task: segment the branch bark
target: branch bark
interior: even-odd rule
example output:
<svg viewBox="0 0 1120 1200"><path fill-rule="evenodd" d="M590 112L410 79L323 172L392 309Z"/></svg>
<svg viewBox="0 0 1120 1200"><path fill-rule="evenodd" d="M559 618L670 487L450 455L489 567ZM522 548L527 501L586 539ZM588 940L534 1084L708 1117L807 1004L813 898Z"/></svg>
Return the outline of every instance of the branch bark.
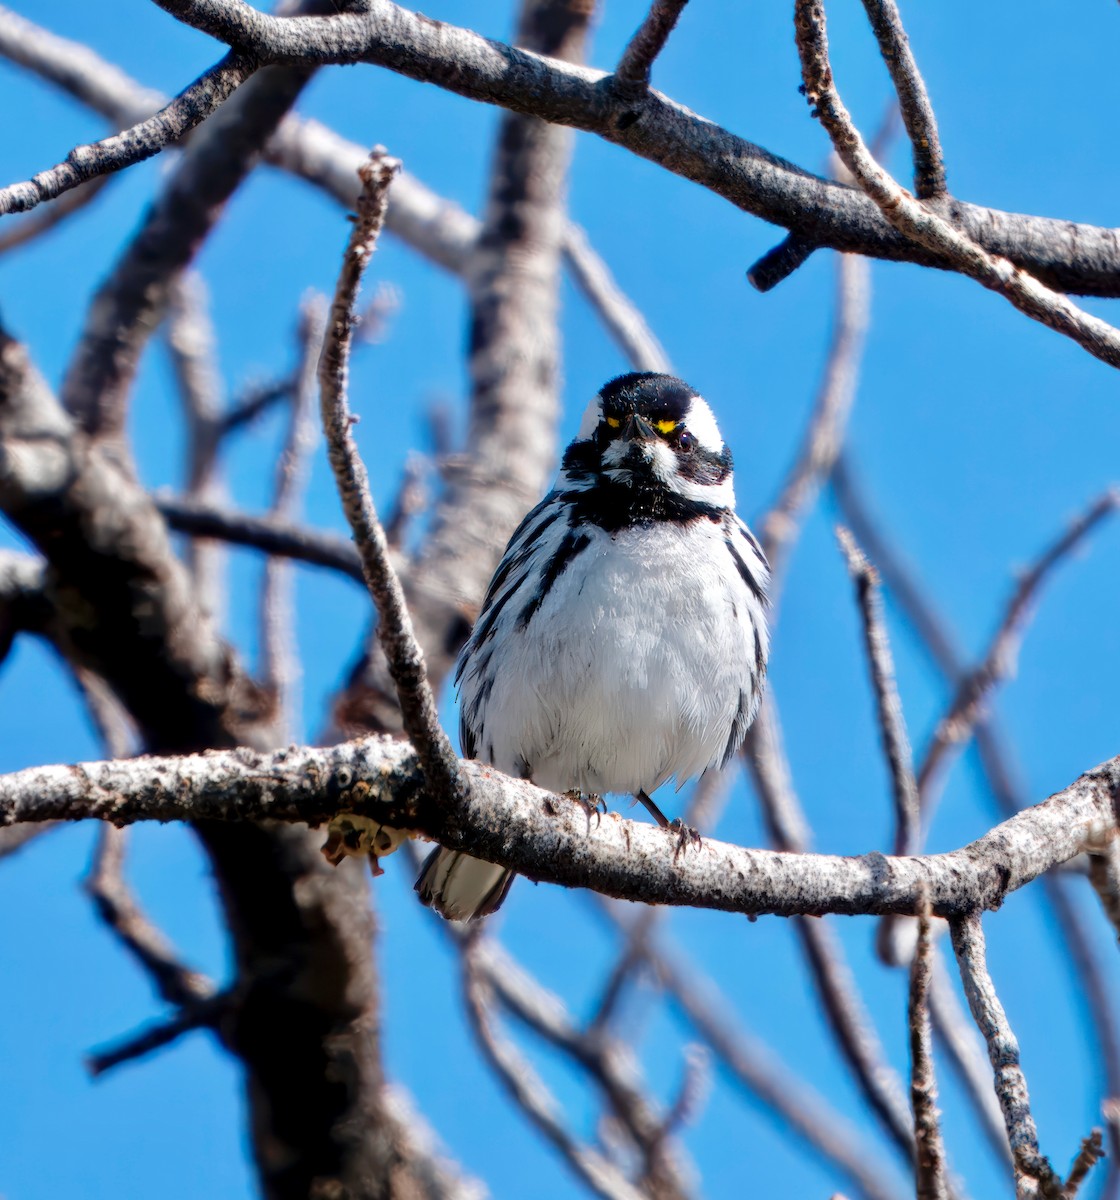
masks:
<svg viewBox="0 0 1120 1200"><path fill-rule="evenodd" d="M408 745L382 736L324 748L293 748L268 755L242 749L181 757L151 758L34 768L0 777L0 825L26 821L99 819L122 825L142 820L201 820L238 825L250 820L323 825L341 812L358 814L391 829L411 831L508 867L537 880L589 888L617 898L756 914L793 915L919 913L922 887L927 887L932 915L947 917L998 907L1009 894L1108 835L1116 826L1115 806L1120 803L1120 756L1101 764L1046 801L1021 812L964 848L944 854L894 859L877 853L856 857L746 849L707 839L697 851L678 855L675 834L610 814L589 830L584 807L473 762L459 762L469 794L461 805L446 810L424 791L417 757Z"/></svg>
<svg viewBox="0 0 1120 1200"><path fill-rule="evenodd" d="M487 39L462 28L422 17L385 0L371 0L364 12L320 18L269 17L245 5L212 0L161 0L162 8L221 39L228 37L266 61L306 64L368 61L475 99L594 133L709 189L745 211L794 232L812 247L828 247L878 258L954 269L945 255L918 244L894 230L871 201L857 189L821 178L727 131L655 91L648 92L638 121L632 121L632 106L605 86L611 76ZM1008 213L953 200L947 210L957 227L991 254L1005 257L1052 288L1087 295L1120 296L1120 231L1054 219ZM12 57L34 53L16 45Z"/></svg>

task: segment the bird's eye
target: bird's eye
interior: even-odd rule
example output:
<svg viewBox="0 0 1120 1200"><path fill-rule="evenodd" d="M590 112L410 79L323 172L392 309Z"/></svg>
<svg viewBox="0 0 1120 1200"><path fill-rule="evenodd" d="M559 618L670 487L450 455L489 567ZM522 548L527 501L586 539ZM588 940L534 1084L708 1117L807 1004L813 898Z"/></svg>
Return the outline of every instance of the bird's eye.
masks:
<svg viewBox="0 0 1120 1200"><path fill-rule="evenodd" d="M690 453L696 447L696 437L686 430L683 430L678 437L677 444L679 450L685 453Z"/></svg>

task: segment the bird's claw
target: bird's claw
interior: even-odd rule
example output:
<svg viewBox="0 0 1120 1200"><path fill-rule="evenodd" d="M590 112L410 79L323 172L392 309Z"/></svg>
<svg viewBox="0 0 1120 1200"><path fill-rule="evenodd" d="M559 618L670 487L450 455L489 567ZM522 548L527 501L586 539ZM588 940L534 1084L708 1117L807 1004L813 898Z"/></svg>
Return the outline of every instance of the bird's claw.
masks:
<svg viewBox="0 0 1120 1200"><path fill-rule="evenodd" d="M701 834L694 828L685 824L681 818L676 818L669 823L667 828L671 833L675 833L677 837L677 844L674 853L674 862L689 845L699 848L702 844Z"/></svg>
<svg viewBox="0 0 1120 1200"><path fill-rule="evenodd" d="M597 827L601 818L607 811L606 803L602 797L593 793L585 794L578 790L566 792L565 796L581 807L587 815L589 825L591 817L595 817Z"/></svg>

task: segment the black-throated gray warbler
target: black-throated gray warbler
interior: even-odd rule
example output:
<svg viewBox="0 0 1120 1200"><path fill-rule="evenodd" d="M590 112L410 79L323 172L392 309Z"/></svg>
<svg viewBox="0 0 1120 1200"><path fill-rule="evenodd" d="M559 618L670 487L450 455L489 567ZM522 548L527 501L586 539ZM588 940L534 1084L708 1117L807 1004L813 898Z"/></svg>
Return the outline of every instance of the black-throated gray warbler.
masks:
<svg viewBox="0 0 1120 1200"><path fill-rule="evenodd" d="M589 405L554 487L517 528L490 583L478 621L457 662L462 752L552 791L634 795L665 825L669 824L648 795L672 777L679 785L710 767L725 764L740 746L758 707L769 652L766 622L768 567L759 543L735 513L731 457L708 405L688 384L668 375L641 372L612 379ZM428 857L416 886L422 900L450 919L466 920L490 914L502 903L513 877L507 869L442 847Z"/></svg>

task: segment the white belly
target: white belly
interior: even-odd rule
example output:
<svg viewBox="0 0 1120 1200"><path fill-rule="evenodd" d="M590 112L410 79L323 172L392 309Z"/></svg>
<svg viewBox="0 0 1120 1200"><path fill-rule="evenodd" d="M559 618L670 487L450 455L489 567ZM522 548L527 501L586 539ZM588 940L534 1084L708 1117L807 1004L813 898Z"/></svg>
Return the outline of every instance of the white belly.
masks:
<svg viewBox="0 0 1120 1200"><path fill-rule="evenodd" d="M651 792L673 776L680 784L721 760L744 695L754 710L755 623L763 621L757 602L735 570L718 524L707 523L624 530L613 536L597 528L590 528L591 544L568 565L524 630L512 620L494 644L492 689L478 708L476 748L478 755L510 774L528 773L539 786L601 794ZM468 668L462 685L465 703L479 684Z"/></svg>

